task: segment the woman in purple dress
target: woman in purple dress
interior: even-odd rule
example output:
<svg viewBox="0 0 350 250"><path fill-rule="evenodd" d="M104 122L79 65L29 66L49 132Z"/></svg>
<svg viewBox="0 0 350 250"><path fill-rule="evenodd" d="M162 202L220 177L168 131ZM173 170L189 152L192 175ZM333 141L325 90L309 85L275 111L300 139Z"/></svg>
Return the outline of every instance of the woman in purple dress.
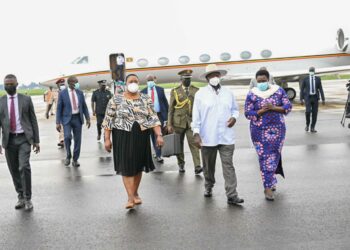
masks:
<svg viewBox="0 0 350 250"><path fill-rule="evenodd" d="M245 117L250 120L250 126L251 138L258 155L262 179L265 190L265 198L270 201L274 201L274 193L277 181L275 174L280 174L284 177L283 172L281 158L281 153L285 137L286 130L284 116L288 114L291 110L292 106L284 90L279 86L269 84L269 72L265 70L259 70L256 75L257 83L257 87L254 87L248 94L245 103Z"/></svg>

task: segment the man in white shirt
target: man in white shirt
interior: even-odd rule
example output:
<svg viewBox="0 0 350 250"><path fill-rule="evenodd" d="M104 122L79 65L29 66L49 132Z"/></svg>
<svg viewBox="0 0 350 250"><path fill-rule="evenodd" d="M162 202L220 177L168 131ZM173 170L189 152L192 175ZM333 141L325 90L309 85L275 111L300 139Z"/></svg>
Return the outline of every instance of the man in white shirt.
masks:
<svg viewBox="0 0 350 250"><path fill-rule="evenodd" d="M203 168L205 179L205 190L204 197L212 197L212 189L215 183L215 169L217 153L219 151L220 156L222 163L223 173L225 181L225 186L228 204L235 204L244 203L243 199L239 198L236 188L237 182L235 171L233 164L233 156L235 145L235 136L233 128L239 115L239 108L231 91L220 85L220 78L226 74L227 70L219 70L215 64L207 65L206 72L202 77L207 80L209 84L198 91L195 96L193 110L193 118L192 127L194 134L196 145L201 148L202 154Z"/></svg>

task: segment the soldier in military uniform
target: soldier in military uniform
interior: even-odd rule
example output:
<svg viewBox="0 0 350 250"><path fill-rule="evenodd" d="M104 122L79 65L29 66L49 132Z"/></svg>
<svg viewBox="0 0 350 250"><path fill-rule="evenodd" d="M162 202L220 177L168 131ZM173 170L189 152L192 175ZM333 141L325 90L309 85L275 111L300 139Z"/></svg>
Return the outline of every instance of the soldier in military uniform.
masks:
<svg viewBox="0 0 350 250"><path fill-rule="evenodd" d="M192 114L192 110L195 93L200 89L191 85L192 70L184 70L178 73L181 77L181 85L171 90L168 118L168 130L170 134L174 132L181 135L181 140L182 148L184 148L184 139L185 135L186 135L192 156L195 168L195 174L199 174L203 171L200 162L200 155L199 150L196 146L194 140L193 131L191 130ZM184 153L177 155L177 159L180 173L185 173L185 166Z"/></svg>
<svg viewBox="0 0 350 250"><path fill-rule="evenodd" d="M106 89L106 84L107 86L106 80L100 80L102 81L98 81L100 88L94 91L92 95L91 102L93 115L96 116L97 122L97 127L98 135L97 140L100 141L101 139L101 128L103 120L104 120L106 108L109 101L113 95L110 91Z"/></svg>

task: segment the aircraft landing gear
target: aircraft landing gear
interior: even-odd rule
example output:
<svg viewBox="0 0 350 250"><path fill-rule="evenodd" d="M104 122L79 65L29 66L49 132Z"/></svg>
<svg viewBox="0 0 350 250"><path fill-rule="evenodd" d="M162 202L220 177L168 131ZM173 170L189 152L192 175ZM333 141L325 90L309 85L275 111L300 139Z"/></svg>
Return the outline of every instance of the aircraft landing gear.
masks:
<svg viewBox="0 0 350 250"><path fill-rule="evenodd" d="M296 93L295 89L291 88L287 88L289 87L283 89L285 90L288 97L290 101L293 101L296 97Z"/></svg>

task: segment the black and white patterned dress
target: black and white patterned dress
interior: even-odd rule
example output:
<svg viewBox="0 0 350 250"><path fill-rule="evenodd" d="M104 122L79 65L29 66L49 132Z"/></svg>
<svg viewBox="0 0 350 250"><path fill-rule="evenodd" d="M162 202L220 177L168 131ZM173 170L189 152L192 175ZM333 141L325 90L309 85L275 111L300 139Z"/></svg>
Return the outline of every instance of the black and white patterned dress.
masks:
<svg viewBox="0 0 350 250"><path fill-rule="evenodd" d="M134 176L143 171L148 172L154 170L154 166L151 153L150 136L150 129L161 125L157 115L153 107L152 100L146 95L141 93L139 99L128 99L121 94L113 97L108 104L104 121L102 127L105 129L112 130L113 146L113 151L115 171L122 176Z"/></svg>

